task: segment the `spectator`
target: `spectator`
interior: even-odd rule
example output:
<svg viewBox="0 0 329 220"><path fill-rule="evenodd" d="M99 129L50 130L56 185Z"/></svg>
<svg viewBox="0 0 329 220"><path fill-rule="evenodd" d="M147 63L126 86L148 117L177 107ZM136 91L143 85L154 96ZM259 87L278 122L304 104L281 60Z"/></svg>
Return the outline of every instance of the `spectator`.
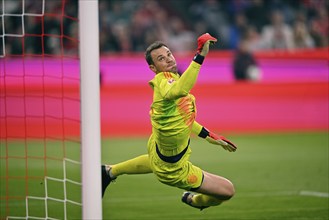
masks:
<svg viewBox="0 0 329 220"><path fill-rule="evenodd" d="M169 40L168 43L173 50L173 51L178 52L176 51L185 52L189 52L194 49L195 49L195 41L196 37L194 33L186 28L183 22L179 17L175 17L171 19L170 18L171 28L172 26L171 31L169 37L168 35Z"/></svg>
<svg viewBox="0 0 329 220"><path fill-rule="evenodd" d="M264 26L268 23L269 23L268 18L268 11L266 7L264 5L264 1L262 0L251 0L251 3L249 7L247 8L246 9L245 14L250 24L255 27L258 32L260 32Z"/></svg>
<svg viewBox="0 0 329 220"><path fill-rule="evenodd" d="M296 21L294 24L293 29L293 35L295 48L313 48L314 46L314 42L309 33L306 26L303 22L299 21Z"/></svg>
<svg viewBox="0 0 329 220"><path fill-rule="evenodd" d="M205 0L203 1L199 1L189 7L188 11L192 21L195 22L202 20L207 24L207 28L212 30L215 32L211 32L215 37L220 35L220 40L219 44L221 49L227 49L229 38L229 23L227 14L224 12L224 8L223 6L224 2L220 1L212 0ZM193 25L194 27L194 22Z"/></svg>
<svg viewBox="0 0 329 220"><path fill-rule="evenodd" d="M272 12L271 17L271 24L266 26L262 29L262 43L264 48L267 49L287 49L289 50L294 48L293 34L292 30L290 26L284 22L284 18L282 13L281 12L281 11L276 10Z"/></svg>
<svg viewBox="0 0 329 220"><path fill-rule="evenodd" d="M315 20L311 20L310 25L310 34L314 42L315 46L315 47L319 48L328 46L328 41L327 37L329 36L323 36L319 23Z"/></svg>
<svg viewBox="0 0 329 220"><path fill-rule="evenodd" d="M131 20L130 31L131 35L132 47L133 51L144 51L147 45L152 42L156 39L163 39L157 37L160 33L160 25L157 19L161 19L162 16L166 17L163 11L158 2L151 0L147 1L135 1L141 4L137 6L137 10L134 11L133 16ZM162 14L157 16L155 12L160 12L158 13Z"/></svg>
<svg viewBox="0 0 329 220"><path fill-rule="evenodd" d="M320 7L317 12L317 13L316 17L312 21L312 25L311 27L313 34L318 34L320 39L319 45L320 47L324 47L328 46L328 30L329 32L328 13L327 8L321 7Z"/></svg>
<svg viewBox="0 0 329 220"><path fill-rule="evenodd" d="M248 51L252 53L258 50L261 50L262 48L262 44L261 37L256 28L255 27L250 25L247 29L246 31L246 35L245 39L248 43L247 42L248 47Z"/></svg>
<svg viewBox="0 0 329 220"><path fill-rule="evenodd" d="M241 40L242 39L246 37L246 35L248 28L248 24L247 19L243 13L238 13L235 17L235 23L232 25L231 26L230 30L229 46L230 49L237 49L238 45L238 44Z"/></svg>
<svg viewBox="0 0 329 220"><path fill-rule="evenodd" d="M237 81L259 81L261 78L261 72L256 61L256 60L253 55L248 49L248 41L244 39L244 40L240 41L239 45L234 57L233 64L233 68L234 76Z"/></svg>

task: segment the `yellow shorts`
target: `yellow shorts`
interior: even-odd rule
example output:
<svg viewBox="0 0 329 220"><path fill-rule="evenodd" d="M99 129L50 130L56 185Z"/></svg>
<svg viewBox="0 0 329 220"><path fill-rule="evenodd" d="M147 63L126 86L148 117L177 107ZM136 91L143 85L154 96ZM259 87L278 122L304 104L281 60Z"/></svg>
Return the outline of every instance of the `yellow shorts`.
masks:
<svg viewBox="0 0 329 220"><path fill-rule="evenodd" d="M203 175L202 170L198 167L193 165L189 160L190 155L192 151L188 146L185 153L179 161L173 163L167 162L161 159L156 151L156 143L152 135L150 136L148 143L148 152L150 161L150 165L153 172L155 174L159 181L165 184L187 190L194 190L200 187L202 183L203 179Z"/></svg>

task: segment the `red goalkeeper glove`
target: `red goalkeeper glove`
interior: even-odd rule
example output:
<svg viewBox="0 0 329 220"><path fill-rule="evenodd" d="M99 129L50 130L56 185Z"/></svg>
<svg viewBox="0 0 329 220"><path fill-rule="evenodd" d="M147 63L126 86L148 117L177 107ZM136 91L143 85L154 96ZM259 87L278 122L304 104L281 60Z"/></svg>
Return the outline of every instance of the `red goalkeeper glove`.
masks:
<svg viewBox="0 0 329 220"><path fill-rule="evenodd" d="M199 134L198 136L206 139L209 143L222 146L224 149L230 151L228 152L232 152L236 151L237 147L230 141L225 138L226 137L216 135L215 133L209 131L204 127L202 127L202 129Z"/></svg>
<svg viewBox="0 0 329 220"><path fill-rule="evenodd" d="M207 55L207 54L209 50L209 45L210 43L214 43L217 42L217 39L213 37L208 33L206 33L202 35L198 38L198 44L197 53L201 54L203 56Z"/></svg>
<svg viewBox="0 0 329 220"><path fill-rule="evenodd" d="M213 144L222 146L224 149L230 152L232 152L236 151L237 147L231 142L224 137L223 136L219 136L211 132L209 132L209 134L206 138L206 139L208 142Z"/></svg>

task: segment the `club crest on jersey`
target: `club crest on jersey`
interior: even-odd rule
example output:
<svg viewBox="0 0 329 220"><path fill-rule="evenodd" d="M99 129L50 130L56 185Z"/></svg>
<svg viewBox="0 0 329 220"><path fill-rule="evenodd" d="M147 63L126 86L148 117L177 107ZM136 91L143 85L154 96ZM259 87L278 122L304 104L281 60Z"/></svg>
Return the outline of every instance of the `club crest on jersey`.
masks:
<svg viewBox="0 0 329 220"><path fill-rule="evenodd" d="M168 84L172 84L175 80L174 78L170 78L168 81Z"/></svg>

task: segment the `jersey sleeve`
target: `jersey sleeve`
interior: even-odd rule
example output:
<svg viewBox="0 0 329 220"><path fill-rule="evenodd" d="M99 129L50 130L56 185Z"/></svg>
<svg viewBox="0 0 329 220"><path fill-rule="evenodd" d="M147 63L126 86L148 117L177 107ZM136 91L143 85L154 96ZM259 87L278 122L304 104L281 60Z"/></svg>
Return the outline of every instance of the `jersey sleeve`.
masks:
<svg viewBox="0 0 329 220"><path fill-rule="evenodd" d="M195 84L201 67L201 65L193 61L192 61L188 68L186 70L182 75L181 77L176 80L170 81L169 82L167 78L162 79L160 83L161 93L164 99L171 100L186 96L188 94Z"/></svg>
<svg viewBox="0 0 329 220"><path fill-rule="evenodd" d="M203 127L202 125L195 121L194 122L192 126L192 132L196 135L198 136L200 133Z"/></svg>

